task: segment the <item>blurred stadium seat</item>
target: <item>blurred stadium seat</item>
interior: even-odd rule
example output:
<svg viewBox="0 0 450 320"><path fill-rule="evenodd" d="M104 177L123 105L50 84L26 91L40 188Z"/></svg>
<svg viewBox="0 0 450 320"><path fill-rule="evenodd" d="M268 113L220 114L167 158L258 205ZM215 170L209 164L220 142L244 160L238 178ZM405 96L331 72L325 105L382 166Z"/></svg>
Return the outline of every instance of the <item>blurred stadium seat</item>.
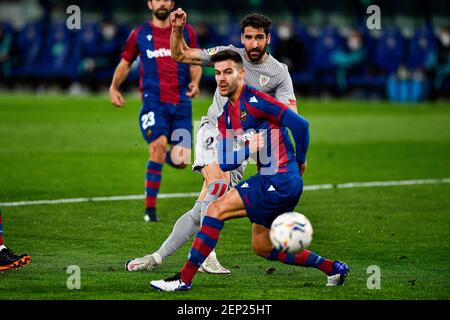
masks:
<svg viewBox="0 0 450 320"><path fill-rule="evenodd" d="M417 30L409 45L407 61L406 65L408 69L414 70L417 69L427 69L429 68L434 54L436 50L436 38L432 30L428 27L425 26Z"/></svg>
<svg viewBox="0 0 450 320"><path fill-rule="evenodd" d="M404 60L405 48L405 41L399 29L395 27L391 26L384 30L381 38L378 42L375 55L375 60L376 66L382 70L386 75L394 74L398 69L400 65Z"/></svg>
<svg viewBox="0 0 450 320"><path fill-rule="evenodd" d="M346 26L335 24L329 19L322 19L322 24L312 23L290 13L290 16L275 16L272 31L272 43L268 49L278 59L289 65L294 85L299 89L309 88L306 92L316 94L331 88L340 94L345 94L356 88L366 91L375 91L381 96L390 97L389 79L399 78L399 73L406 72L408 80L418 79L418 74L431 84L436 76L436 53L440 44L436 26L431 25L430 20L421 27L417 27L409 34L403 34L404 26L391 20L383 26L376 36L366 27L364 14L353 20L346 19ZM99 85L107 86L120 59L120 52L132 26L138 25L130 16L129 25L113 21L114 11L110 11L104 19L96 20L92 15L89 21L83 21L81 30L68 30L65 25L65 21L55 22L50 19L29 22L17 31L11 24L0 21L2 48L7 48L8 37L13 38L11 50L7 63L0 61L2 74L0 79L5 79L13 84L40 83L57 80L67 83L80 83L92 90L97 90ZM196 12L197 19L190 21L198 31L198 41L201 48L232 44L241 47L240 34L240 20L244 13L237 15L222 7L217 23L209 22ZM348 29L361 34L364 52L356 63L345 67L347 59L352 60L348 40ZM140 72L139 61L132 66L126 85L136 88ZM291 24L294 45L285 39L280 38L277 28L282 24ZM202 83L214 87L214 73L210 70L205 70ZM448 77L443 77L437 90L445 92L450 86ZM299 6L290 6L293 11L315 6L303 3ZM235 1L236 8L242 4ZM116 29L111 34L111 28Z"/></svg>
<svg viewBox="0 0 450 320"><path fill-rule="evenodd" d="M19 31L14 42L14 49L13 68L12 75L15 77L19 76L20 77L36 76L38 74L39 62L41 56L41 52L44 45L43 28L42 24L39 22L31 22L24 27L21 31Z"/></svg>
<svg viewBox="0 0 450 320"><path fill-rule="evenodd" d="M36 68L37 74L40 79L50 80L51 79L74 81L78 79L78 52L80 49L78 45L78 41L79 33L68 29L65 22L56 23L51 25L45 38L43 53Z"/></svg>

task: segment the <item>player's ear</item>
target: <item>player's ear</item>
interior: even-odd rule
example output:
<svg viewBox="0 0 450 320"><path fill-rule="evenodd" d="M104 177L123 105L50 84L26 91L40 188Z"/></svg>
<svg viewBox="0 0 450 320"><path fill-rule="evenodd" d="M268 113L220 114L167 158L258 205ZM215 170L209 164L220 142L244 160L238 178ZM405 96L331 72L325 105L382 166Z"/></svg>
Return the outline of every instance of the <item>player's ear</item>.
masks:
<svg viewBox="0 0 450 320"><path fill-rule="evenodd" d="M267 44L270 44L271 40L271 35L272 34L268 33L267 38Z"/></svg>
<svg viewBox="0 0 450 320"><path fill-rule="evenodd" d="M147 0L147 4L149 9L153 11L152 1L151 0Z"/></svg>
<svg viewBox="0 0 450 320"><path fill-rule="evenodd" d="M241 44L244 45L244 35L245 34L241 33Z"/></svg>
<svg viewBox="0 0 450 320"><path fill-rule="evenodd" d="M239 77L241 81L243 81L245 74L245 69L243 68L242 67L239 71Z"/></svg>

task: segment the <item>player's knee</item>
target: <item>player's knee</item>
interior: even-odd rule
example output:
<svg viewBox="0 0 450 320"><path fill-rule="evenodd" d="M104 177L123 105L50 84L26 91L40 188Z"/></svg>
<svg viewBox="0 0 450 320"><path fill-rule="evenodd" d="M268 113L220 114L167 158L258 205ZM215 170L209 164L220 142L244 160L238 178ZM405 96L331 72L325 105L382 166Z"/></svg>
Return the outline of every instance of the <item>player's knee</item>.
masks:
<svg viewBox="0 0 450 320"><path fill-rule="evenodd" d="M215 164L210 164L203 167L201 171L202 174L206 181L207 181L208 185L218 180L226 180L228 183L230 179L228 173L222 171L218 165L214 163Z"/></svg>
<svg viewBox="0 0 450 320"><path fill-rule="evenodd" d="M151 143L150 142L149 148L150 156L150 160L160 163L164 163L166 155L166 145L163 143L159 141L155 141Z"/></svg>
<svg viewBox="0 0 450 320"><path fill-rule="evenodd" d="M213 202L209 204L206 210L206 215L218 219L222 220L222 217L221 219L222 212L220 206L217 205L216 202Z"/></svg>

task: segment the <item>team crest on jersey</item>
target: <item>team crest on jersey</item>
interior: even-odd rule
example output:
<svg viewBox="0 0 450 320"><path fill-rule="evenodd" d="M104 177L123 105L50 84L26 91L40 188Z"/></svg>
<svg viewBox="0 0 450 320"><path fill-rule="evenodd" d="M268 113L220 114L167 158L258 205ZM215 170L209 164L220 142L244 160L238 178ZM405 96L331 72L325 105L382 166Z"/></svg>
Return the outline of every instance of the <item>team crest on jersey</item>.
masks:
<svg viewBox="0 0 450 320"><path fill-rule="evenodd" d="M215 54L219 51L219 48L217 47L213 47L215 48L210 48L205 50L205 53L210 56L214 55Z"/></svg>
<svg viewBox="0 0 450 320"><path fill-rule="evenodd" d="M150 34L148 34L147 37L147 39L149 42L152 41L152 37L154 37Z"/></svg>
<svg viewBox="0 0 450 320"><path fill-rule="evenodd" d="M263 87L264 86L270 81L270 78L269 77L264 75L260 75L259 81L261 86Z"/></svg>
<svg viewBox="0 0 450 320"><path fill-rule="evenodd" d="M247 117L247 114L245 110L242 110L240 114L240 117L242 121L246 121Z"/></svg>

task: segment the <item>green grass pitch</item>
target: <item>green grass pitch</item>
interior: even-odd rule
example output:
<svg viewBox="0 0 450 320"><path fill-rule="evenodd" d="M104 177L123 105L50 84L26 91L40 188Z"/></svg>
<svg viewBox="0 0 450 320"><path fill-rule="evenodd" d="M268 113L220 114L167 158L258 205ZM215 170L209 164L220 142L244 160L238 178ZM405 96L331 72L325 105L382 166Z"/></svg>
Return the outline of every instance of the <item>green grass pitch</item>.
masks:
<svg viewBox="0 0 450 320"><path fill-rule="evenodd" d="M314 228L314 238L310 248L322 256L345 261L352 270L344 287L327 288L325 276L318 270L295 267L267 261L253 254L250 246L251 226L246 218L227 222L216 250L223 265L233 270L229 276L199 274L194 280L193 290L181 293L160 293L150 289L148 281L172 276L186 260L190 243L165 260L164 264L152 272L126 273L123 266L127 260L155 251L170 232L176 219L193 205L195 198L161 199L158 203L161 223L151 224L143 222L143 200L72 203L68 204L2 207L5 244L18 253L27 252L33 257L31 263L24 268L0 273L0 299L221 299L274 299L293 300L316 299L450 299L450 184L421 185L305 191L296 210L309 216ZM128 96L126 109L114 109L106 97L84 97L13 95L1 94L0 99L0 202L143 194L147 148L138 129L139 100ZM399 105L383 102L370 102L299 100L299 111L310 121L311 143L308 157L309 167L304 179L306 186L315 184L443 178L450 178L450 103ZM201 188L202 178L188 169L180 170L164 167L161 193L196 192ZM381 269L381 289L367 289L368 267L376 265ZM67 268L72 265L80 266L81 289L69 290ZM197 121L207 110L209 98L194 101L194 117ZM253 164L245 175L255 173Z"/></svg>

